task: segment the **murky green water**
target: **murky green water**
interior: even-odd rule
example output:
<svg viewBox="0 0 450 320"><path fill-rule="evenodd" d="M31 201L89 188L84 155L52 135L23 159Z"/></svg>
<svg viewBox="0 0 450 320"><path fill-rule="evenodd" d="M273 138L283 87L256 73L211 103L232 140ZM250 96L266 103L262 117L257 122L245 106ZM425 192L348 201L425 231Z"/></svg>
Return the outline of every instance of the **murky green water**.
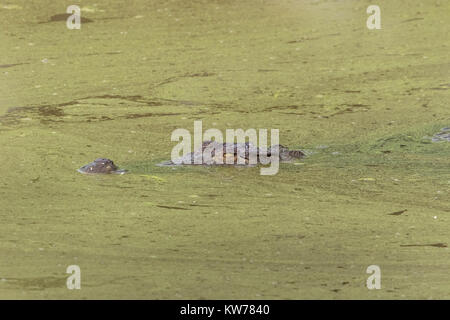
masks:
<svg viewBox="0 0 450 320"><path fill-rule="evenodd" d="M64 21L51 16L64 13L72 1L0 1L0 298L232 298L268 299L450 298L449 254L450 200L450 142L431 143L429 137L450 124L449 1L376 1L381 8L382 30L366 29L368 1L129 1L127 6L114 1L80 1L83 16L94 21L77 30L67 30ZM170 157L172 131L177 128L193 129L193 120L203 120L203 128L280 128L280 143L310 151L311 155L299 164L283 164L276 176L260 176L258 168L164 168L153 165ZM121 176L84 176L75 170L98 157L108 157L132 173ZM367 266L375 264L382 269L382 290L369 290L365 287ZM82 274L82 290L66 289L67 265L79 264Z"/></svg>

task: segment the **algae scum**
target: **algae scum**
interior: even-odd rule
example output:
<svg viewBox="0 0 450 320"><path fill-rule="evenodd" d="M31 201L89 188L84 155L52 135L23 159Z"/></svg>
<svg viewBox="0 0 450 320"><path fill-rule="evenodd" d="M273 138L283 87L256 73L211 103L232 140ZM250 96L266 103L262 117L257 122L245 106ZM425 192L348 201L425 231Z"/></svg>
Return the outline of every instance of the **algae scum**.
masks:
<svg viewBox="0 0 450 320"><path fill-rule="evenodd" d="M126 6L115 1L82 1L82 29L68 30L65 23L67 3L0 0L0 163L0 298L116 298L235 299L450 298L449 254L450 192L449 92L450 86L449 35L450 7L448 1L380 1L382 30L367 30L366 1L135 1ZM280 164L278 175L261 177L259 168L217 167L159 167L155 164L170 159L172 131L180 127L192 131L195 120L202 120L204 129L279 128L281 144L306 151L308 156L295 163ZM129 175L81 175L75 170L97 158L109 158ZM67 266L78 265L81 270L81 290L67 290ZM366 289L367 269L372 264L381 268L381 290Z"/></svg>

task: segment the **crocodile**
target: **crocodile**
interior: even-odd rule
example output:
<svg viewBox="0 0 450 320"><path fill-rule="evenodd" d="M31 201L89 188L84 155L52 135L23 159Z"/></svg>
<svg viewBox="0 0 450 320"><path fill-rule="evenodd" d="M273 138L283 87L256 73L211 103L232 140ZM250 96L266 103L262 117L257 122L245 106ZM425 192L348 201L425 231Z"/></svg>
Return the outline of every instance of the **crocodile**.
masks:
<svg viewBox="0 0 450 320"><path fill-rule="evenodd" d="M245 165L250 166L259 163L265 163L265 159L269 157L278 156L280 162L292 162L298 159L305 157L305 153L300 150L291 150L287 147L279 144L267 148L259 148L250 142L242 143L221 143L214 141L204 141L201 148L193 152L187 154L179 158L162 162L157 165L160 166L193 165Z"/></svg>

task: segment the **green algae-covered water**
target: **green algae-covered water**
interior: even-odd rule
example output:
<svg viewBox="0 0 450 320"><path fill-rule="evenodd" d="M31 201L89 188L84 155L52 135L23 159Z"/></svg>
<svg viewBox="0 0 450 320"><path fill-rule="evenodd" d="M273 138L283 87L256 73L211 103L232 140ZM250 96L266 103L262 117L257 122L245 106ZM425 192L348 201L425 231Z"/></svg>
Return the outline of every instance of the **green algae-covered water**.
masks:
<svg viewBox="0 0 450 320"><path fill-rule="evenodd" d="M366 28L368 1L295 0L195 1L78 1L84 19L80 30L68 30L64 15L71 1L38 1L0 0L0 298L6 299L113 299L450 299L450 199L450 141L432 142L431 137L450 124L449 2L440 0L418 1L376 1L381 9L381 31ZM168 159L175 144L169 139L173 130L184 127L192 132L194 120L203 120L203 128L278 128L281 144L308 151L309 156L296 164L282 164L276 176L261 176L258 168L210 167L156 167L157 163ZM125 175L86 176L75 170L98 157L108 157L130 172ZM81 290L67 290L67 266L78 265L81 270ZM366 268L375 264L381 269L381 290L368 290Z"/></svg>

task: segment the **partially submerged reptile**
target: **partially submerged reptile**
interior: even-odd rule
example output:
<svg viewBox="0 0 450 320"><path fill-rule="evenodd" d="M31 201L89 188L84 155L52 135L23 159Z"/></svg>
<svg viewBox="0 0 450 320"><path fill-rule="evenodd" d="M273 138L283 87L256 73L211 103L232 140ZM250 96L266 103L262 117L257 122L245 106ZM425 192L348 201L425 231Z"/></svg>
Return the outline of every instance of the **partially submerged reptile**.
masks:
<svg viewBox="0 0 450 320"><path fill-rule="evenodd" d="M445 141L450 142L450 127L444 127L446 128L442 128L440 132L435 134L432 138L432 142L441 142Z"/></svg>
<svg viewBox="0 0 450 320"><path fill-rule="evenodd" d="M245 143L221 143L213 141L204 141L201 148L176 159L162 162L157 166L191 165L255 165L259 163L266 164L268 158L278 157L279 162L291 162L305 156L304 152L300 150L292 150L282 145L274 145L267 149L259 148L249 142Z"/></svg>
<svg viewBox="0 0 450 320"><path fill-rule="evenodd" d="M281 145L274 145L267 149L258 148L251 143L236 143L232 144L226 143L220 143L213 141L205 141L202 145L201 149L194 151L174 160L165 161L157 165L160 166L191 165L233 165L235 166L244 165L248 166L260 163L267 164L267 160L276 156L280 162L291 162L305 156L304 152L300 150L290 150L286 147ZM123 174L128 171L120 169L116 166L112 160L105 158L98 158L92 162L78 169L77 171L84 174Z"/></svg>
<svg viewBox="0 0 450 320"><path fill-rule="evenodd" d="M110 173L118 174L122 174L126 173L126 170L122 170L117 167L112 160L105 158L98 158L92 162L78 169L77 171L84 174L112 174Z"/></svg>

